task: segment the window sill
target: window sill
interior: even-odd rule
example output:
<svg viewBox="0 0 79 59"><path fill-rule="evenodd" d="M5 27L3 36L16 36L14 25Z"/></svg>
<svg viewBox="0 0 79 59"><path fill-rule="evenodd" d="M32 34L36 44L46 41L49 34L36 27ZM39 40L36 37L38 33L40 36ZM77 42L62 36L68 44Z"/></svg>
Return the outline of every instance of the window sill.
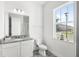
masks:
<svg viewBox="0 0 79 59"><path fill-rule="evenodd" d="M53 39L61 42L63 42L72 44L76 44L75 43L74 41L69 41L65 40Z"/></svg>

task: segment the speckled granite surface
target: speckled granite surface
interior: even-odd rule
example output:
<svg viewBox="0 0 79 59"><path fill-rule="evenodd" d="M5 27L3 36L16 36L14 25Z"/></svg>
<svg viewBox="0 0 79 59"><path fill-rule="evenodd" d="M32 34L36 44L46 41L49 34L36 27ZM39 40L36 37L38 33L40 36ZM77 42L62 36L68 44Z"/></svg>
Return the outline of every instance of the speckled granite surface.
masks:
<svg viewBox="0 0 79 59"><path fill-rule="evenodd" d="M31 38L27 37L28 38L24 38L12 39L13 38L8 39L8 38L4 40L0 40L0 44L6 44L18 42L24 41L33 40Z"/></svg>

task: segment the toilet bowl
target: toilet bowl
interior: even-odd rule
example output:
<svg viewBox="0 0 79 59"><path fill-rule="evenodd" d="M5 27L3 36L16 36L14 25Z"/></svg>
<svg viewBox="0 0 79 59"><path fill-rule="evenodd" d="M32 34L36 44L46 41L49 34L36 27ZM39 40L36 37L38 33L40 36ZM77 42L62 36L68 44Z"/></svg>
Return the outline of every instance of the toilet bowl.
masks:
<svg viewBox="0 0 79 59"><path fill-rule="evenodd" d="M41 56L46 56L46 54L47 46L43 44L38 45L39 47L39 54L43 55Z"/></svg>
<svg viewBox="0 0 79 59"><path fill-rule="evenodd" d="M37 45L39 50L39 54L43 56L47 56L46 55L47 46L45 45L41 42L39 42L35 40L36 45Z"/></svg>

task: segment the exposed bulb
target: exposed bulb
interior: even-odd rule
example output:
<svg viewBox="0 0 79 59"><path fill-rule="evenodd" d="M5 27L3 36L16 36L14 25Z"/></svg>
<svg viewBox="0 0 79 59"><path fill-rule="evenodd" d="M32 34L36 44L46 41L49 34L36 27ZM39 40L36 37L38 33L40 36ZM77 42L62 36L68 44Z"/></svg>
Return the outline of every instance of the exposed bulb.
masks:
<svg viewBox="0 0 79 59"><path fill-rule="evenodd" d="M17 11L14 7L14 12L18 12Z"/></svg>

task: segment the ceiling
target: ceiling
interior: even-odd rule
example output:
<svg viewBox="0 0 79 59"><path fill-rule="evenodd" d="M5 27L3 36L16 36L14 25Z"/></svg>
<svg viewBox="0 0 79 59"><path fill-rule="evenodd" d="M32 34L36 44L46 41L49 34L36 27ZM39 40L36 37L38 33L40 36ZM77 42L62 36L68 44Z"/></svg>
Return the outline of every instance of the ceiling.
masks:
<svg viewBox="0 0 79 59"><path fill-rule="evenodd" d="M6 5L7 4L11 4L15 5L16 3L16 5L21 4L25 5L23 4L28 5L34 4L39 5L45 5L43 4L47 3L47 1L4 1Z"/></svg>

